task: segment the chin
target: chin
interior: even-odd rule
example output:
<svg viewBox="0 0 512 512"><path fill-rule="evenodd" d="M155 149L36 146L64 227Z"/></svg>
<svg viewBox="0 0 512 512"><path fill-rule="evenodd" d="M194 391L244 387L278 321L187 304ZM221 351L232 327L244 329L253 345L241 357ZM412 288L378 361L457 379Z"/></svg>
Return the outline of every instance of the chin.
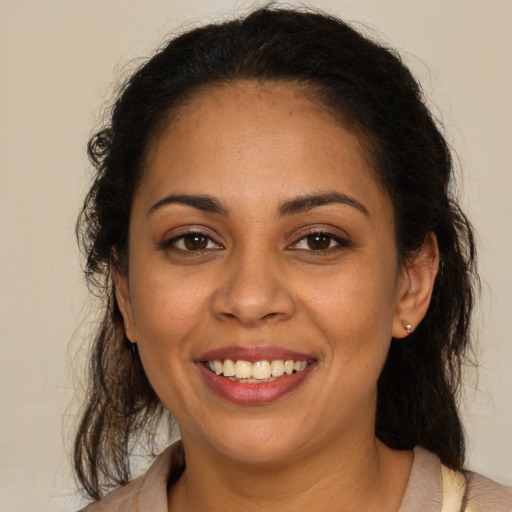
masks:
<svg viewBox="0 0 512 512"><path fill-rule="evenodd" d="M286 422L267 419L252 419L247 421L236 420L228 425L224 425L220 428L211 429L204 438L204 442L208 445L210 450L227 459L243 464L277 465L294 457L307 438L301 429L296 431ZM295 420L294 425L301 425L302 422ZM188 439L184 438L185 444Z"/></svg>

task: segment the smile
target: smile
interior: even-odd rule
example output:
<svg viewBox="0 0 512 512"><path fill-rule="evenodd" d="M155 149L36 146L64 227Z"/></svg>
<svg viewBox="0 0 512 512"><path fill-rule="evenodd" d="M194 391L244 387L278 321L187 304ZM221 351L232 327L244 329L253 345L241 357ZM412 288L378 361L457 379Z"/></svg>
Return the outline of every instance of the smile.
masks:
<svg viewBox="0 0 512 512"><path fill-rule="evenodd" d="M265 359L258 357L234 358L236 357L226 358L216 356L203 359L196 362L196 366L202 375L205 383L215 394L233 403L240 405L260 405L269 404L281 399L297 390L317 366L317 361L313 359L307 359L303 356L297 356L292 359L287 357L280 359L272 357Z"/></svg>
<svg viewBox="0 0 512 512"><path fill-rule="evenodd" d="M234 382L249 383L258 383L271 382L285 375L291 375L298 372L304 371L308 365L308 361L287 359L264 360L252 362L244 360L238 360L226 359L223 361L215 359L205 363L209 370L217 375L225 377Z"/></svg>

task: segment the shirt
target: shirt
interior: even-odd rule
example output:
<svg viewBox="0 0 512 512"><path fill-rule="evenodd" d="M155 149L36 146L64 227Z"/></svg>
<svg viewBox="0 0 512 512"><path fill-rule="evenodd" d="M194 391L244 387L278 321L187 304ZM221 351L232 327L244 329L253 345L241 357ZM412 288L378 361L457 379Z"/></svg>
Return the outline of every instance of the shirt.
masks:
<svg viewBox="0 0 512 512"><path fill-rule="evenodd" d="M168 512L167 492L169 484L177 480L183 471L185 464L180 442L170 446L161 453L145 473L128 484L107 494L103 499L86 507L83 512ZM437 455L417 446L414 450L414 458L409 479L399 512L446 512L450 510L448 503L449 499L443 491L443 473L450 472L441 463ZM465 472L468 485L468 505L467 512L512 512L512 489L473 472Z"/></svg>

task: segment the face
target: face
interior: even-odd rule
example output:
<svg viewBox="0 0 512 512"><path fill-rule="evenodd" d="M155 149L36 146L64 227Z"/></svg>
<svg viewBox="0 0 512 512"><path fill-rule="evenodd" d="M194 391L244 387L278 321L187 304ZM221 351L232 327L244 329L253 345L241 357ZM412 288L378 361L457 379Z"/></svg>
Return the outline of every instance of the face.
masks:
<svg viewBox="0 0 512 512"><path fill-rule="evenodd" d="M128 326L127 335L137 343L144 368L157 394L178 421L185 443L240 461L274 461L287 460L360 437L373 436L377 380L386 357L392 335L398 335L403 299L410 284L406 273L398 269L394 237L393 207L387 194L378 184L356 136L295 86L242 82L197 93L152 146L141 183L134 197L130 228L128 275L118 277L117 296Z"/></svg>

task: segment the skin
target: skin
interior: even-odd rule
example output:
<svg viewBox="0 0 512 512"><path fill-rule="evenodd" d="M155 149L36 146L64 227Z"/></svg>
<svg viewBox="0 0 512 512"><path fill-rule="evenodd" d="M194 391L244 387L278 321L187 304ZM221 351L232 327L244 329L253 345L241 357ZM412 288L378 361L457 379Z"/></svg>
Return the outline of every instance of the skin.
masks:
<svg viewBox="0 0 512 512"><path fill-rule="evenodd" d="M276 506L280 510L398 510L412 464L412 453L392 451L375 438L376 384L392 338L406 337L403 321L416 326L426 313L437 269L437 248L434 237L428 238L423 249L402 268L398 267L394 235L393 207L387 193L381 188L355 134L342 125L296 85L240 82L195 93L153 145L148 156L143 178L134 198L130 224L129 267L127 275L114 272L117 298L126 323L128 337L138 344L142 363L157 394L179 423L187 459L187 470L169 492L170 510L220 510L237 507L250 511ZM316 365L296 389L278 400L262 405L240 405L227 400L208 387L195 362L203 352L228 345L248 347L277 347L308 354ZM350 198L349 204L336 202L283 213L283 205L303 196L334 193ZM216 212L165 200L170 195L208 195L222 207ZM191 231L202 235L203 250L189 250L191 238L178 238ZM328 249L320 250L310 233L323 233Z"/></svg>

